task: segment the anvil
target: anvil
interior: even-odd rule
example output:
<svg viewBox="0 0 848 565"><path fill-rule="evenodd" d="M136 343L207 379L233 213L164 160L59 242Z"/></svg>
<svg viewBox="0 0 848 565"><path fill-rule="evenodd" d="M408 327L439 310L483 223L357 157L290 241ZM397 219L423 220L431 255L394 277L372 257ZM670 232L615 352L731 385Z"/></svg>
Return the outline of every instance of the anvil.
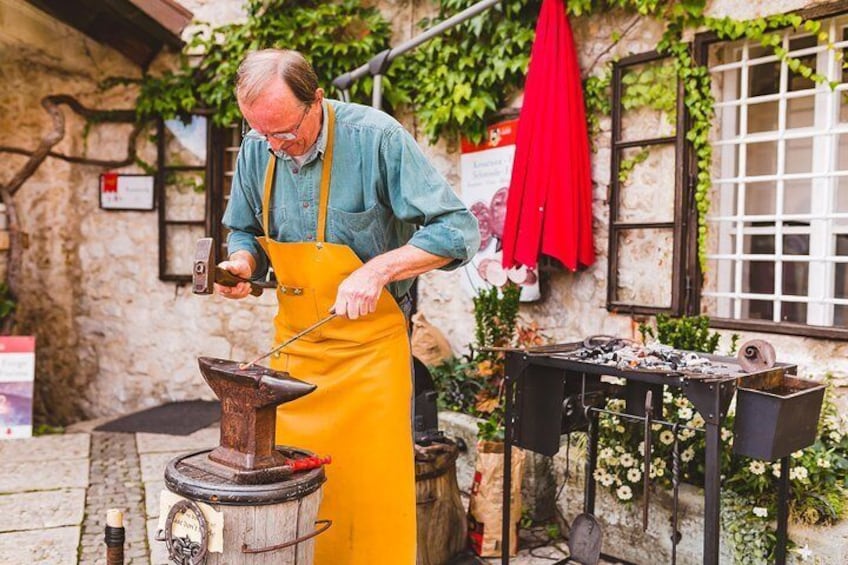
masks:
<svg viewBox="0 0 848 565"><path fill-rule="evenodd" d="M201 357L198 360L202 375L221 402L221 420L220 445L208 454L210 460L235 470L242 477L275 474L274 469L285 470L285 458L275 447L276 410L278 405L297 399L315 390L315 385L293 378L287 373L256 365L243 369L238 361Z"/></svg>

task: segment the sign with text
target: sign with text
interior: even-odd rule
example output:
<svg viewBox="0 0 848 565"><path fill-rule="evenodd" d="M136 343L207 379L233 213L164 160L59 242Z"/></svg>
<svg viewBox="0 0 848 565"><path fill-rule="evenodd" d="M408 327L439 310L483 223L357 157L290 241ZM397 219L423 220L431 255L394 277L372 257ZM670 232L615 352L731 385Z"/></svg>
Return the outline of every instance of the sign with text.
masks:
<svg viewBox="0 0 848 565"><path fill-rule="evenodd" d="M476 295L479 289L492 285L500 287L510 280L521 286L520 300L526 302L538 300L540 296L537 270L521 266L506 270L501 266L502 252L502 241L506 212L507 195L510 183L514 157L518 119L512 119L493 124L487 128L487 137L481 144L472 144L466 140L462 139L461 170L461 187L462 199L478 220L481 238L481 244L478 252L464 268L463 284L472 296Z"/></svg>
<svg viewBox="0 0 848 565"><path fill-rule="evenodd" d="M108 210L154 210L154 177L150 175L137 175L110 173L100 174L100 208Z"/></svg>
<svg viewBox="0 0 848 565"><path fill-rule="evenodd" d="M211 553L223 553L223 527L224 523L223 512L215 509L210 505L200 502L196 502L206 521L207 551ZM171 534L172 538L187 538L198 544L202 537L199 523L196 517L187 512L177 514L173 522ZM160 508L157 529L164 532L168 515L175 504L185 498L163 489L160 493Z"/></svg>
<svg viewBox="0 0 848 565"><path fill-rule="evenodd" d="M35 336L0 336L0 439L31 437L32 431L33 390L35 369Z"/></svg>

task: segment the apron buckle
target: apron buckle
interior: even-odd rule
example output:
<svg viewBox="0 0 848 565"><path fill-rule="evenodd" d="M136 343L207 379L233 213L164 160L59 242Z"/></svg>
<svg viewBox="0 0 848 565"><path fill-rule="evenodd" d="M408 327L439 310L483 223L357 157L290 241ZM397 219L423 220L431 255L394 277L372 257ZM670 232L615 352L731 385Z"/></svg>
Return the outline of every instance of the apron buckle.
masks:
<svg viewBox="0 0 848 565"><path fill-rule="evenodd" d="M288 287L284 285L279 285L279 289L282 295L288 294L289 292L294 296L300 296L304 294L304 289L300 287Z"/></svg>

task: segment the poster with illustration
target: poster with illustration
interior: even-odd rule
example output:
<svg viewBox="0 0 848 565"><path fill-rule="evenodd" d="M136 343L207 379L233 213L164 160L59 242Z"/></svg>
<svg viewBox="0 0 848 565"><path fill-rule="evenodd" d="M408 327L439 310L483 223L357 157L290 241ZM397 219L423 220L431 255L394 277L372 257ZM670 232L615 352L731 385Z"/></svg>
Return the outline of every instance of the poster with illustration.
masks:
<svg viewBox="0 0 848 565"><path fill-rule="evenodd" d="M491 286L501 287L509 280L522 286L520 298L521 302L531 302L540 299L538 271L521 266L505 270L502 266L502 241L506 212L506 204L512 169L518 120L514 119L493 124L487 128L487 137L481 144L472 144L463 138L461 160L461 190L463 200L478 220L481 237L480 250L464 268L463 285L472 296L476 295L479 289Z"/></svg>
<svg viewBox="0 0 848 565"><path fill-rule="evenodd" d="M0 340L0 439L10 439L32 436L32 415L35 360L35 338L31 336L2 336Z"/></svg>

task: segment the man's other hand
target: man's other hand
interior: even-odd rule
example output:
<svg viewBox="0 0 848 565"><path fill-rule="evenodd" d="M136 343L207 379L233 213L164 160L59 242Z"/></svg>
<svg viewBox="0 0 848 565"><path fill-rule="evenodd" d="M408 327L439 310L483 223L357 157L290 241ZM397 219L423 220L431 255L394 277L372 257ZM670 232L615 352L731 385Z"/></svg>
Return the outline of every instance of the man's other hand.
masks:
<svg viewBox="0 0 848 565"><path fill-rule="evenodd" d="M253 270L250 262L245 258L234 255L229 260L219 263L218 267L228 271L237 276L245 279L249 279ZM250 283L246 282L239 282L235 286L231 287L226 286L215 283L214 287L216 293L231 299L240 299L249 295L251 288Z"/></svg>
<svg viewBox="0 0 848 565"><path fill-rule="evenodd" d="M376 310L379 297L384 287L389 281L386 275L368 265L364 265L352 273L339 285L334 310L336 314L354 320L362 316L372 313Z"/></svg>

